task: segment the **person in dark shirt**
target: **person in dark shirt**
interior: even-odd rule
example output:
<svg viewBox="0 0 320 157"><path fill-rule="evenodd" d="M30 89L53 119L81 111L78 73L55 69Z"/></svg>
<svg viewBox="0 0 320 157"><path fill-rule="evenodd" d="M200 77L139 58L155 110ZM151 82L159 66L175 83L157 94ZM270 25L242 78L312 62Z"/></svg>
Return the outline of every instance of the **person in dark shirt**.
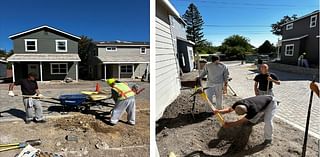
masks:
<svg viewBox="0 0 320 157"><path fill-rule="evenodd" d="M264 144L268 144L267 145L272 143L273 127L273 118L275 114L277 105L276 106L276 101L273 96L267 95L258 95L260 96L251 97L247 98L237 101L231 107L224 109L220 110L216 110L213 112L218 113L223 113L221 114L228 113L234 111L239 115L245 115L240 119L236 121L232 122L225 122L223 126L224 128L228 128L241 125L250 122L254 124L258 122L261 117L263 116L265 125L264 128L264 137L265 139Z"/></svg>
<svg viewBox="0 0 320 157"><path fill-rule="evenodd" d="M254 89L255 95L274 95L272 90L273 86L273 83L280 85L280 81L278 78L276 74L272 73L269 72L269 68L267 64L262 64L260 67L260 74L256 75L254 79L255 83L254 85Z"/></svg>
<svg viewBox="0 0 320 157"><path fill-rule="evenodd" d="M16 95L13 93L13 90L14 86L19 85L21 86L21 91L23 96L24 94L23 101L26 112L26 117L25 121L28 125L33 119L36 122L42 123L46 121L43 118L43 112L41 104L39 100L40 97L42 97L38 88L38 86L36 80L37 75L34 73L29 73L27 78L18 81L10 84L9 87L9 91L8 95L12 97ZM35 111L35 118L33 115L33 108Z"/></svg>

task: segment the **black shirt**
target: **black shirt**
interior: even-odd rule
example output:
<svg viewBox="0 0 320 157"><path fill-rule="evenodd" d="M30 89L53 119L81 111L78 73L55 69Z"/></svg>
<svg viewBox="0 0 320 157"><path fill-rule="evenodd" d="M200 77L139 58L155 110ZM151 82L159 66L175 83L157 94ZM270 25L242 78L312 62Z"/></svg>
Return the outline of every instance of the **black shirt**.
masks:
<svg viewBox="0 0 320 157"><path fill-rule="evenodd" d="M279 80L276 74L272 73L270 73L268 74L259 74L255 76L254 81L258 82L259 83L258 88L258 89L263 91L267 91L267 86L268 82L267 77L268 79L268 75L270 75L271 78L275 80ZM273 85L273 84L271 81L269 84L269 89L272 89Z"/></svg>
<svg viewBox="0 0 320 157"><path fill-rule="evenodd" d="M37 82L35 81L30 80L26 79L21 79L23 80L20 80L14 83L16 85L21 85L21 90L23 95L32 95L36 94L36 91L38 88Z"/></svg>
<svg viewBox="0 0 320 157"><path fill-rule="evenodd" d="M238 101L233 104L232 108L235 109L236 106L239 105L243 105L247 107L247 113L245 117L245 118L250 119L251 119L257 115L257 113L258 113L262 111L269 105L273 98L271 97L273 96L260 95L259 96L251 97L244 99Z"/></svg>

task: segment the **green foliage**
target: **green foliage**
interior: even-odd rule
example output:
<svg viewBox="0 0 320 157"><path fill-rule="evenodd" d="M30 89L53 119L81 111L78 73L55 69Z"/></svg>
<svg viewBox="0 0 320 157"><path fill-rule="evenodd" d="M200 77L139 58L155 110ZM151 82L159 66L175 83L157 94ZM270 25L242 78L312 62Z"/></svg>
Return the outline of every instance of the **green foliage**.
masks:
<svg viewBox="0 0 320 157"><path fill-rule="evenodd" d="M96 53L96 46L92 39L86 36L81 36L81 38L79 42L78 43L78 50L79 56L81 59L81 60L80 64L85 65L87 65L87 61L88 61L89 54L93 54Z"/></svg>
<svg viewBox="0 0 320 157"><path fill-rule="evenodd" d="M276 51L276 47L271 44L267 39L262 45L258 47L257 52L257 53L262 54L268 54L272 52L275 52Z"/></svg>
<svg viewBox="0 0 320 157"><path fill-rule="evenodd" d="M276 35L282 35L281 29L281 25L288 22L292 21L298 18L296 14L292 15L291 17L287 15L283 17L280 21L278 21L275 23L271 25L271 32Z"/></svg>
<svg viewBox="0 0 320 157"><path fill-rule="evenodd" d="M192 3L191 3L185 13L182 17L186 23L187 25L187 31L186 29L187 35L187 39L192 41L195 43L195 47L197 47L203 43L205 41L203 31L202 33L203 28L202 27L204 23L204 22L197 7Z"/></svg>
<svg viewBox="0 0 320 157"><path fill-rule="evenodd" d="M195 48L197 52L199 52L201 54L213 54L217 52L218 50L218 48L213 46L212 47L212 43L208 41L204 41L204 42L199 45L199 46Z"/></svg>
<svg viewBox="0 0 320 157"><path fill-rule="evenodd" d="M253 48L255 48L249 43L249 39L245 37L238 35L233 35L225 39L221 45L218 50L227 56L236 56L240 57L246 54L251 53L253 52Z"/></svg>

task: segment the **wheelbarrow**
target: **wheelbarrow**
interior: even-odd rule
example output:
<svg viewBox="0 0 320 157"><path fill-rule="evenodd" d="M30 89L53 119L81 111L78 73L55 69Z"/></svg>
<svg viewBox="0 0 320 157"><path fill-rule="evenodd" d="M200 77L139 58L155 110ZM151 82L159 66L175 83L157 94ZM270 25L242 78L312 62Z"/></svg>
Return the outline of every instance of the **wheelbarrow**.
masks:
<svg viewBox="0 0 320 157"><path fill-rule="evenodd" d="M82 112L90 110L90 107L93 106L99 105L102 102L106 100L111 98L111 97L105 94L100 94L96 93L98 94L89 94L91 95L85 94L70 94L60 95L58 99L63 107L63 110L65 110L65 108L74 108Z"/></svg>

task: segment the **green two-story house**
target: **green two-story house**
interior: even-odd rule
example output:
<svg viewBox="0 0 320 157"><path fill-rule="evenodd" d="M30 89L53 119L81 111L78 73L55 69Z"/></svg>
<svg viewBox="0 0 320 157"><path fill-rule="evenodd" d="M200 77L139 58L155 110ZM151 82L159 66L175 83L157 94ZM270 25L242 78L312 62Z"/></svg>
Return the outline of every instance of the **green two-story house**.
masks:
<svg viewBox="0 0 320 157"><path fill-rule="evenodd" d="M78 53L78 42L80 39L80 37L71 34L49 26L44 25L39 27L28 30L9 36L10 39L13 40L13 50L14 54L7 59L7 61L12 63L12 67L13 81L15 81L26 77L28 73L33 72L38 74L38 80L42 82L43 81L58 80L63 80L67 78L71 78L76 81L78 81L78 63L80 60Z"/></svg>

